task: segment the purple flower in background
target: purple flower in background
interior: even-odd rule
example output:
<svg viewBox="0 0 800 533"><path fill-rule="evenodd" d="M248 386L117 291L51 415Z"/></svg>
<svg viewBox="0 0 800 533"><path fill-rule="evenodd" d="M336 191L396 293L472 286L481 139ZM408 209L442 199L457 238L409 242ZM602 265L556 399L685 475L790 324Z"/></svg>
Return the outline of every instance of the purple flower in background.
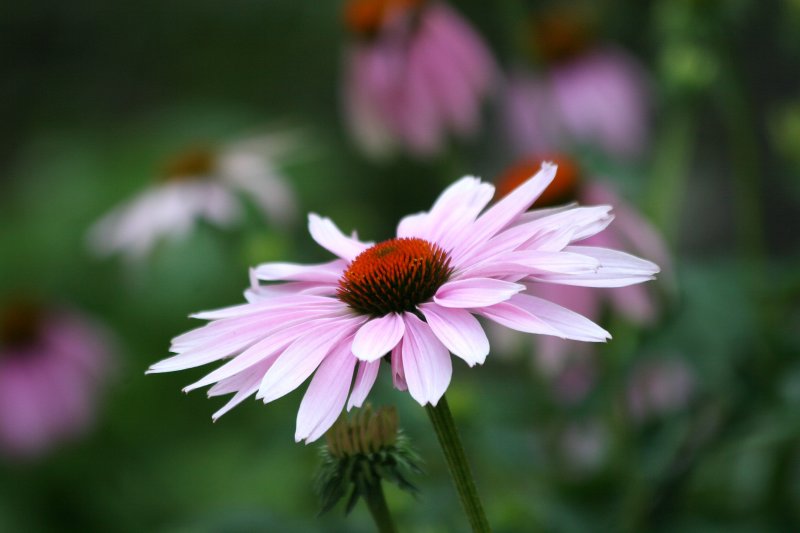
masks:
<svg viewBox="0 0 800 533"><path fill-rule="evenodd" d="M608 206L527 211L557 175L555 165L544 163L537 173L488 209L496 188L473 177L464 177L446 189L429 211L406 216L398 225L396 237L373 245L343 234L330 219L309 215L309 233L318 244L338 257L334 261L315 265L268 263L254 269L255 286L247 293L247 304L195 315L211 323L175 338L171 350L177 354L150 367L150 372L178 371L226 359L231 360L185 390L212 385L209 395L235 394L228 404L214 415L215 419L251 395L267 403L286 395L314 375L299 408L295 438L309 442L319 438L339 416L344 406L360 406L373 386L383 359L388 355L395 388L406 390L418 403L436 405L449 385L452 373L451 352L471 366L483 363L489 352L489 342L475 314L516 331L603 343L610 335L585 317L532 294L539 285L623 286L651 280L659 269L655 264L612 249L584 245L587 239L604 230L611 220Z"/></svg>
<svg viewBox="0 0 800 533"><path fill-rule="evenodd" d="M629 379L627 390L627 403L630 414L636 420L641 422L651 418L673 413L687 406L695 391L695 376L687 364L681 358L661 358L642 361L634 368Z"/></svg>
<svg viewBox="0 0 800 533"><path fill-rule="evenodd" d="M572 144L585 144L598 147L611 154L627 158L639 155L648 144L651 89L645 69L630 55L620 48L604 45L593 45L582 20L570 13L558 12L538 19L532 30L534 34L533 47L545 64L542 72L534 73L520 68L509 75L505 88L504 107L505 121L511 144L517 153L536 153L551 152Z"/></svg>
<svg viewBox="0 0 800 533"><path fill-rule="evenodd" d="M62 442L78 436L86 431L92 421L97 405L97 398L109 371L109 342L105 331L85 318L72 311L40 308L30 304L18 302L4 307L0 312L0 451L13 457L32 457L40 455Z"/></svg>
<svg viewBox="0 0 800 533"><path fill-rule="evenodd" d="M294 195L279 172L273 159L285 154L293 143L284 137L269 136L237 143L217 150L207 147L195 147L180 154L166 166L160 180L129 201L115 209L92 227L88 236L91 248L99 255L123 254L132 259L140 259L148 254L162 238L182 238L201 220L223 227L229 226L239 220L243 213L239 194L249 197L266 216L279 223L288 223L295 211Z"/></svg>
<svg viewBox="0 0 800 533"><path fill-rule="evenodd" d="M534 207L542 207L571 202L589 205L612 205L615 210L614 222L607 230L588 237L583 244L613 249L627 250L652 260L661 266L669 278L671 260L667 247L657 230L631 206L621 199L607 182L582 180L580 168L566 156L558 155L545 158L557 162L561 170L549 191L550 195L540 197ZM652 288L642 285L615 286L608 284L602 289L575 285L567 282L562 285L538 284L531 291L537 295L596 321L600 319L603 309L608 306L635 324L644 325L651 324L657 319L659 311L658 299ZM550 376L555 377L569 368L570 357L577 358L584 367L591 348L585 344L547 336L536 336L536 359L541 371ZM521 161L507 170L498 180L498 193L506 194L513 190L530 170L541 164L541 158L530 158Z"/></svg>
<svg viewBox="0 0 800 533"><path fill-rule="evenodd" d="M418 0L352 0L346 5L345 20L348 27L355 35L345 52L343 97L347 123L355 140L366 153L376 156L386 155L400 147L417 156L431 156L442 148L449 132L462 136L474 135L479 125L482 99L491 88L496 70L494 62L483 40L458 13L442 2Z"/></svg>

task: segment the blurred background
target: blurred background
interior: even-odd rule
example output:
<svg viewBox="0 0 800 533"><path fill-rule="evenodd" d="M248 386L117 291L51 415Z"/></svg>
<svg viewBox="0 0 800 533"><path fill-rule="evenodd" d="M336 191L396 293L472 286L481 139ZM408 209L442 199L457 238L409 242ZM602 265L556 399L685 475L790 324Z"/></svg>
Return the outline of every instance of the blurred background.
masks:
<svg viewBox="0 0 800 533"><path fill-rule="evenodd" d="M225 401L179 391L209 369L144 377L149 365L168 356L169 339L199 324L189 313L241 302L250 267L266 261L319 262L329 258L306 234L306 212L319 212L368 241L388 239L401 215L429 208L443 187L467 173L501 184L527 162L555 158L567 176L553 202L612 203L619 215L606 242L660 263L665 273L646 287L553 296L603 324L615 338L605 346L587 346L495 332L487 364L474 370L457 361L448 397L495 531L788 531L800 529L800 264L797 212L800 205L800 2L743 0L455 1L378 0L315 2L261 0L113 3L84 0L70 3L13 2L0 6L0 377L0 531L373 531L363 504L346 517L341 506L321 516L312 483L321 445L292 442L301 389L267 406L249 400L212 425L210 417ZM420 497L387 487L388 502L401 532L465 531L467 526L424 411L407 395L393 390L385 372L370 395L373 405L396 404L405 431L424 460L425 475L412 477Z"/></svg>

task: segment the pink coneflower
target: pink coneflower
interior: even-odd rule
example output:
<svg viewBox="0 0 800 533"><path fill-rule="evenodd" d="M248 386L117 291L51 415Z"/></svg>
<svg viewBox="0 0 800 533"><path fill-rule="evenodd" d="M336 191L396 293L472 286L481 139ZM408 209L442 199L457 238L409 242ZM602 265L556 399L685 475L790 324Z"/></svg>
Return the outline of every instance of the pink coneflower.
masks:
<svg viewBox="0 0 800 533"><path fill-rule="evenodd" d="M308 227L313 240L338 257L332 262L314 265L267 263L254 269L254 278L272 283L262 287L257 281L247 293L247 304L194 315L212 323L173 339L172 351L178 354L152 366L150 372L177 371L232 357L230 361L186 389L214 384L209 395L236 393L229 403L214 415L215 419L252 394L267 403L289 393L316 371L299 408L295 440L315 441L336 420L345 404L360 407L374 383L383 357L389 353L394 386L408 393L421 404L437 404L451 380L451 352L471 366L483 363L489 351L489 342L475 314L519 331L600 343L610 335L590 320L531 293L535 287L548 285L621 286L652 280L659 267L652 263L615 250L585 246L581 242L603 230L611 221L610 206L568 208L525 212L556 176L556 166L545 163L538 173L484 212L494 193L494 186L472 177L462 178L443 192L430 211L407 216L399 224L396 237L373 245L345 235L330 220L311 213Z"/></svg>
<svg viewBox="0 0 800 533"><path fill-rule="evenodd" d="M604 248L629 250L652 259L669 270L671 261L666 245L656 229L641 215L617 195L609 184L594 180L584 180L579 165L566 156L558 154L546 158L557 162L561 170L551 186L535 203L533 207L545 207L570 202L578 202L584 204L602 204L615 206L615 224L605 231L588 237L583 243ZM601 290L570 284L559 286L552 284L540 284L535 287L535 295L557 303L593 320L598 320L606 305L633 323L641 325L650 324L656 320L659 309L657 296L651 288L641 285L619 286L607 285ZM582 366L591 363L583 356L588 355L588 346L582 343L575 343L553 337L537 336L537 362L544 373L555 376L566 369L570 362L568 356L572 354L579 359ZM520 161L505 171L497 180L499 193L508 194L541 164L542 158L531 157Z"/></svg>
<svg viewBox="0 0 800 533"><path fill-rule="evenodd" d="M592 145L618 156L630 157L639 155L647 145L651 102L651 91L645 70L632 56L617 47L595 44L583 20L572 12L558 12L538 17L532 29L534 49L545 68L537 75L520 68L509 76L503 101L510 141L519 153L538 153L552 151L571 144Z"/></svg>
<svg viewBox="0 0 800 533"><path fill-rule="evenodd" d="M28 303L16 303L0 309L0 451L15 457L33 457L45 452L59 443L83 433L92 420L99 390L106 377L109 354L106 334L95 325L73 312L41 309Z"/></svg>
<svg viewBox="0 0 800 533"><path fill-rule="evenodd" d="M180 154L165 166L159 180L134 198L114 210L99 221L89 232L89 243L94 251L101 255L122 253L133 259L143 258L162 238L179 238L185 236L200 219L223 228L238 221L243 212L240 196L249 197L269 219L275 222L286 223L295 211L293 194L278 171L273 159L288 151L288 140L275 137L265 137L239 143L218 149L202 146L191 148Z"/></svg>
<svg viewBox="0 0 800 533"><path fill-rule="evenodd" d="M442 148L448 132L467 137L475 132L479 124L481 101L491 86L495 70L494 63L483 41L462 17L443 2L419 0L351 0L346 4L345 23L355 37L346 50L343 94L346 118L355 140L370 155L385 155L400 146L416 156L427 156L434 154Z"/></svg>

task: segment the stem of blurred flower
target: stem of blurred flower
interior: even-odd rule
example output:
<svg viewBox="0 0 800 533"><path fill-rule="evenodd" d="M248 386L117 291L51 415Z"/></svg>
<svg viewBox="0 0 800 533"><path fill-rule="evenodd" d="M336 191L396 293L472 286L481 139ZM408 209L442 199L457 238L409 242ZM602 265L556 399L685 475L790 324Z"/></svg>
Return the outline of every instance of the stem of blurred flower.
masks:
<svg viewBox="0 0 800 533"><path fill-rule="evenodd" d="M470 467L445 396L442 397L436 406L426 405L426 410L433 425L448 466L453 481L457 489L462 506L465 511L473 532L488 533L491 529L479 498Z"/></svg>
<svg viewBox="0 0 800 533"><path fill-rule="evenodd" d="M378 529L379 533L397 533L387 505L381 481L378 480L366 493L365 498L369 511L373 518Z"/></svg>
<svg viewBox="0 0 800 533"><path fill-rule="evenodd" d="M664 237L671 247L675 246L681 218L681 207L689 174L688 169L692 153L691 149L694 145L694 119L691 106L685 103L678 106L665 117L665 123L656 147L652 172L651 188L648 209L655 224L662 230Z"/></svg>

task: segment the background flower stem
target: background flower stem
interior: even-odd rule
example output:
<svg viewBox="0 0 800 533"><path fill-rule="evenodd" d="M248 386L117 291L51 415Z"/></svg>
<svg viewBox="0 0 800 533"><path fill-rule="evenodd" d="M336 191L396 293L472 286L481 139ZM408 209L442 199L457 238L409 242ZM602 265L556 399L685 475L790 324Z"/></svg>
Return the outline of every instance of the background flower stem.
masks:
<svg viewBox="0 0 800 533"><path fill-rule="evenodd" d="M396 533L396 529L392 520L386 501L382 485L379 479L366 493L365 499L369 510L376 524L379 533Z"/></svg>
<svg viewBox="0 0 800 533"><path fill-rule="evenodd" d="M426 405L426 410L433 425L439 442L443 452L453 481L457 489L461 503L465 511L473 532L490 532L491 530L477 492L472 473L445 396L442 396L436 406Z"/></svg>

